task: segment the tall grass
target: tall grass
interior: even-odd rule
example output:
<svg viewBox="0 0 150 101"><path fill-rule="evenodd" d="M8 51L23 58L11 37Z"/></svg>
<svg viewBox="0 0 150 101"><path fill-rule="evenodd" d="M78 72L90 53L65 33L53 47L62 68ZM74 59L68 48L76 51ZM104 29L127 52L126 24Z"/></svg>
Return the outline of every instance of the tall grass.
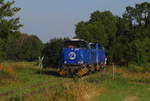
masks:
<svg viewBox="0 0 150 101"><path fill-rule="evenodd" d="M19 96L21 95L19 95L9 98L11 101L88 101L94 97L94 96L98 96L102 94L104 90L104 88L102 87L97 87L97 86L90 83L84 82L78 82L78 83L71 80L71 81L67 82L69 81L63 83L63 84L57 86L52 88L45 88L40 90L42 91L36 92L35 92L26 96L26 95Z"/></svg>
<svg viewBox="0 0 150 101"><path fill-rule="evenodd" d="M0 64L0 79L9 78L15 78L16 76L16 74L12 66L10 65L8 65Z"/></svg>
<svg viewBox="0 0 150 101"><path fill-rule="evenodd" d="M115 70L115 77L118 78L123 78L127 80L133 81L137 81L145 83L150 83L150 71L149 70L150 68L146 67L136 66L138 67L134 66L132 67L116 67ZM111 75L112 75L112 69L110 66L105 72L106 74Z"/></svg>
<svg viewBox="0 0 150 101"><path fill-rule="evenodd" d="M150 82L149 77L150 79L150 75L149 72L132 71L124 67L116 67L115 71L115 75L116 79L112 81L112 68L110 67L107 68L101 72L96 73L80 78L76 77L72 79L70 78L65 78L53 76L48 73L49 74L41 74L35 73L38 71L37 67L34 63L19 62L15 63L4 63L0 65L0 69L1 73L5 73L0 75L10 75L10 79L13 75L17 75L19 80L17 86L15 81L13 86L16 86L16 88L11 88L11 89L16 91L16 93L12 95L11 94L7 96L7 98L4 97L2 101L89 101L94 98L92 97L98 96L102 96L102 99L105 99L104 101L109 101L112 99L107 99L105 98L111 95L116 99L124 99L120 101L127 101L130 99L135 100L133 99L137 99L138 96L132 95L129 90L131 90L136 93L140 94L140 90L138 90L138 88L142 90L142 89L146 89L142 91L144 92L148 90L148 89L143 86L142 87L131 82L132 81L137 81L144 80L140 82ZM126 94L127 95L122 95L122 94ZM120 98L118 97L116 96L120 96ZM117 100L113 100L111 101L115 101ZM122 89L122 91L119 90ZM7 90L10 91L12 90ZM95 101L97 100L92 100ZM146 100L141 100L144 101Z"/></svg>

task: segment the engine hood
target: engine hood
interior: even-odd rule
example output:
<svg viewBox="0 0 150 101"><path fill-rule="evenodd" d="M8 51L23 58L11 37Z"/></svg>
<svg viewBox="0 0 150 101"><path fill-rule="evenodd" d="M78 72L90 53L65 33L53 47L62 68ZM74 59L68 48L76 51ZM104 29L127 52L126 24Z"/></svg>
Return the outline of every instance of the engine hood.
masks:
<svg viewBox="0 0 150 101"><path fill-rule="evenodd" d="M63 48L63 58L64 64L82 64L83 62L83 53L81 49L77 48Z"/></svg>

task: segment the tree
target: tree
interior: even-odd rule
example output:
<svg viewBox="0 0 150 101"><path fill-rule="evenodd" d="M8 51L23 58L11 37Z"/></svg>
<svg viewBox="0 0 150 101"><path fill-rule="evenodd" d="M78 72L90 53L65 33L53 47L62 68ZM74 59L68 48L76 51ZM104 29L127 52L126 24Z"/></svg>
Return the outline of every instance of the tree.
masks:
<svg viewBox="0 0 150 101"><path fill-rule="evenodd" d="M105 48L107 55L110 55L112 50L110 50L110 46L111 46L115 38L117 30L117 25L116 27L117 21L117 17L113 15L110 11L103 11L105 12L96 11L91 14L90 20L86 22L82 21L77 24L76 27L76 36L81 39L84 39L90 42L98 42L102 47L106 47Z"/></svg>
<svg viewBox="0 0 150 101"><path fill-rule="evenodd" d="M19 49L18 44L17 42L16 44L17 40L13 35L9 35L7 39L7 44L6 42L4 47L6 58L8 60L18 60L19 56L18 58L19 53Z"/></svg>
<svg viewBox="0 0 150 101"><path fill-rule="evenodd" d="M12 7L15 2L15 1L10 2L10 1L5 2L4 0L0 0L0 56L1 60L4 60L5 56L6 58L5 53L6 55L5 51L5 47L7 46L5 46L10 35L12 35L18 37L20 35L19 28L22 26L19 21L19 18L12 18L19 10L20 12L20 8L14 7Z"/></svg>
<svg viewBox="0 0 150 101"><path fill-rule="evenodd" d="M45 46L43 50L44 60L44 66L49 67L47 66L58 67L59 65L61 55L61 51L63 47L63 44L64 40L67 40L65 39L60 39L62 38L58 39L53 39L49 41L49 42L45 44Z"/></svg>
<svg viewBox="0 0 150 101"><path fill-rule="evenodd" d="M124 15L123 16L129 20L130 20L131 24L134 25L142 25L149 26L150 24L150 11L149 13L150 9L150 3L146 2L144 2L140 4L136 4L135 7L131 7L131 6L126 7L126 11Z"/></svg>
<svg viewBox="0 0 150 101"><path fill-rule="evenodd" d="M97 11L91 14L90 20L86 22L82 21L76 25L76 34L78 38L84 39L93 42L97 42L104 46L105 46L107 54L109 57L109 61L121 64L135 63L139 65L147 64L149 60L150 63L150 43L149 45L150 37L150 3L146 2L144 2L140 4L137 4L133 7L130 6L126 7L126 10L122 17L113 16L112 12L107 11L103 12Z"/></svg>
<svg viewBox="0 0 150 101"><path fill-rule="evenodd" d="M40 55L41 57L41 53L43 48L43 44L41 40L36 36L34 35L30 35L32 36L29 36L26 38L22 40L23 39L19 40L19 42L22 41L21 49L20 54L20 58L22 58L24 60L32 61L37 60Z"/></svg>
<svg viewBox="0 0 150 101"><path fill-rule="evenodd" d="M126 51L126 55L125 58L128 59L128 62L135 63L139 65L142 65L146 63L147 62L146 58L146 54L145 47L146 49L145 44L145 42L139 40L136 40L132 41L132 42L128 44L128 51Z"/></svg>
<svg viewBox="0 0 150 101"><path fill-rule="evenodd" d="M19 28L22 26L19 21L19 18L12 18L19 10L20 12L20 8L12 7L15 2L15 1L10 2L10 1L5 2L4 0L0 0L0 13L1 11L0 16L0 38L5 39L7 39L10 34L19 34L17 33Z"/></svg>
<svg viewBox="0 0 150 101"><path fill-rule="evenodd" d="M1 38L0 40L0 61L3 61L6 57L4 56L6 56L3 48L4 46L4 42Z"/></svg>
<svg viewBox="0 0 150 101"><path fill-rule="evenodd" d="M115 36L116 34L117 29L116 24L116 17L114 16L113 15L110 11L100 12L101 11L97 11L93 13L92 13L89 21L85 22L81 22L76 25L76 34L78 38L84 39L91 42L97 42L101 44L103 46L108 47L109 44L111 44L111 42Z"/></svg>
<svg viewBox="0 0 150 101"><path fill-rule="evenodd" d="M6 49L5 47L7 57L9 60L24 61L32 61L37 60L40 55L41 57L41 53L43 48L43 44L41 40L36 36L34 35L30 35L30 36L26 34L21 34L19 38L15 39L14 36L9 37L8 40L8 41L6 45Z"/></svg>
<svg viewBox="0 0 150 101"><path fill-rule="evenodd" d="M130 29L132 33L131 34L134 39L139 38L137 39L145 38L149 37L150 39L150 28L149 30L150 24L150 3L146 2L144 2L140 4L136 4L135 7L131 7L131 6L126 7L126 11L123 15L123 18L129 21L130 23Z"/></svg>
<svg viewBox="0 0 150 101"><path fill-rule="evenodd" d="M117 25L118 31L117 29L117 34L114 44L116 44L112 46L112 50L114 51L112 57L113 57L113 61L121 62L123 61L127 63L135 63L139 65L145 64L150 60L148 56L149 56L150 52L149 51L150 47L148 41L150 38L149 20L150 18L150 3L144 2L145 3L138 4L137 3L135 7L128 6L126 9L126 12L124 13L122 19L120 16L117 21ZM117 55L118 53L118 57Z"/></svg>

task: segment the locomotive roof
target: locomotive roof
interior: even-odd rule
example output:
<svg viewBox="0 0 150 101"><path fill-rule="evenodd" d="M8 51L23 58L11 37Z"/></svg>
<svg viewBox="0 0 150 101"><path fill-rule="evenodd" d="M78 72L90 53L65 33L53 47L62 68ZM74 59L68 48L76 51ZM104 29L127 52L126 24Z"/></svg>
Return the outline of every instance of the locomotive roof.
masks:
<svg viewBox="0 0 150 101"><path fill-rule="evenodd" d="M88 42L82 39L69 39L71 40L66 40L66 42L70 41L79 42L83 42L88 43Z"/></svg>

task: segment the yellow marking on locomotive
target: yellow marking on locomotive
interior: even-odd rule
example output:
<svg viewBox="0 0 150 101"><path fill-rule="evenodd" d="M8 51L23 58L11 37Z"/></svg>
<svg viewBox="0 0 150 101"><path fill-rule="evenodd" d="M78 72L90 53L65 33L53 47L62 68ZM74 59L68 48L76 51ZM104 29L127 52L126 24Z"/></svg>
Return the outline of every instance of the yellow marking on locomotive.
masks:
<svg viewBox="0 0 150 101"><path fill-rule="evenodd" d="M66 75L66 72L64 70L60 70L58 71L59 75L64 76Z"/></svg>
<svg viewBox="0 0 150 101"><path fill-rule="evenodd" d="M82 76L88 73L89 70L86 68L82 68L82 69L78 71L77 75L80 76Z"/></svg>

